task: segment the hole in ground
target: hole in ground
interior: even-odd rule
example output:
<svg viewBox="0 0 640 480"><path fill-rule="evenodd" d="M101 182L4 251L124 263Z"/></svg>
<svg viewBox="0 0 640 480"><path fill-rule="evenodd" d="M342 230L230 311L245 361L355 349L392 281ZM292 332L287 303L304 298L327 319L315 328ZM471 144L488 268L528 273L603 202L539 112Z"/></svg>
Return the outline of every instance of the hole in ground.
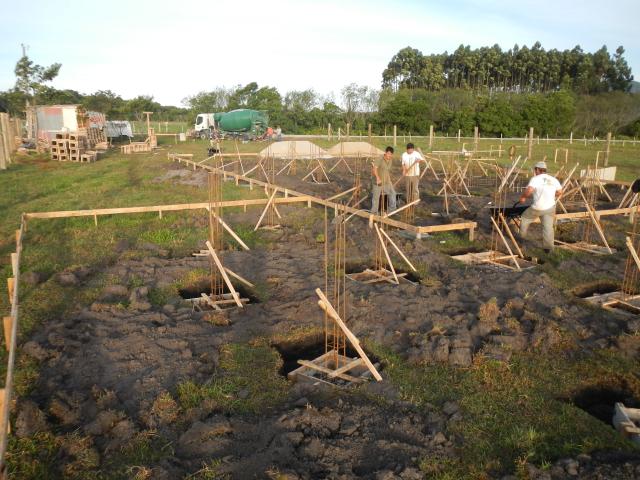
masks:
<svg viewBox="0 0 640 480"><path fill-rule="evenodd" d="M593 385L578 391L571 397L570 401L577 407L600 420L608 425L612 425L615 406L616 403L621 402L627 407L638 408L640 403L624 381L613 385Z"/></svg>
<svg viewBox="0 0 640 480"><path fill-rule="evenodd" d="M179 295L186 300L191 299L200 298L202 293L209 295L211 294L211 286L209 278L203 277L203 278L193 283L178 290ZM258 297L254 290L241 283L236 283L232 282L233 287L239 294L241 298L248 298L251 304L261 303ZM224 292L222 293L230 293L225 285Z"/></svg>
<svg viewBox="0 0 640 480"><path fill-rule="evenodd" d="M361 273L365 271L366 269L375 270L375 266L370 266L364 263L347 263L345 269L345 273L348 275ZM420 275L416 272L409 270L399 269L394 265L395 270L397 274L405 274L403 278L413 283L419 283L421 279Z"/></svg>
<svg viewBox="0 0 640 480"><path fill-rule="evenodd" d="M640 403L627 386L625 381L615 385L594 385L580 390L570 397L569 401L579 408L605 423L612 426L612 421L614 414L615 403L619 402L623 403L626 407L636 408L640 407Z"/></svg>
<svg viewBox="0 0 640 480"><path fill-rule="evenodd" d="M467 246L453 247L447 248L447 254L451 256L464 255L470 253L479 253L486 250L478 246L472 245L474 246Z"/></svg>
<svg viewBox="0 0 640 480"><path fill-rule="evenodd" d="M620 285L618 283L611 281L606 280L593 282L587 284L579 285L573 289L573 294L581 298L585 298L590 297L596 295L600 295L616 291L620 289Z"/></svg>
<svg viewBox="0 0 640 480"><path fill-rule="evenodd" d="M304 336L303 338L296 338L295 341L284 341L277 343L272 343L272 347L276 349L282 358L283 364L279 372L282 375L286 377L292 371L300 367L297 360L305 360L312 361L325 353L324 332L318 332ZM364 349L371 362L372 362L380 372L383 368L377 365L380 363L378 358L365 349ZM357 352L347 343L346 356L353 358L358 356Z"/></svg>

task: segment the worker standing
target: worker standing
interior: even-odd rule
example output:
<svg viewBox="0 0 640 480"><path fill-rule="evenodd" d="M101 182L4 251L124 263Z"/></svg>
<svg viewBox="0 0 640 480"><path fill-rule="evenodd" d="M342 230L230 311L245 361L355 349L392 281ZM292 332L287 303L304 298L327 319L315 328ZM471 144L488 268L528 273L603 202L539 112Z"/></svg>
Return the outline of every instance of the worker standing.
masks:
<svg viewBox="0 0 640 480"><path fill-rule="evenodd" d="M424 158L420 153L416 151L413 143L408 143L406 146L406 151L402 156L402 173L405 180L405 186L406 202L409 203L419 198L419 190L418 186L420 175L420 168L419 163L421 162L427 164Z"/></svg>
<svg viewBox="0 0 640 480"><path fill-rule="evenodd" d="M375 159L372 165L372 206L371 213L378 214L380 203L380 197L383 192L387 195L388 207L388 211L392 211L396 209L396 193L391 179L390 172L394 150L392 146L387 146L383 157Z"/></svg>
<svg viewBox="0 0 640 480"><path fill-rule="evenodd" d="M276 140L279 141L283 140L282 139L282 130L280 126L278 125L275 131Z"/></svg>
<svg viewBox="0 0 640 480"><path fill-rule="evenodd" d="M562 192L562 186L556 178L546 173L547 167L546 162L537 162L534 167L534 175L518 201L523 204L527 198L533 197L533 201L530 207L526 209L522 215L521 220L520 233L523 238L526 238L529 225L539 217L542 224L543 236L543 243L544 251L548 253L554 246L554 223L555 219L556 203Z"/></svg>

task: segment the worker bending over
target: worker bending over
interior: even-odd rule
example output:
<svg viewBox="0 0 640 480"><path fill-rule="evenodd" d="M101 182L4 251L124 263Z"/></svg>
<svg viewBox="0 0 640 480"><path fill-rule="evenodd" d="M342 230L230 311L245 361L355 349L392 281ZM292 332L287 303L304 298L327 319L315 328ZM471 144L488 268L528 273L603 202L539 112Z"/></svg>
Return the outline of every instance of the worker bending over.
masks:
<svg viewBox="0 0 640 480"><path fill-rule="evenodd" d="M524 203L526 199L533 196L533 201L530 207L526 209L522 215L521 220L520 233L523 238L526 238L528 229L530 225L535 219L540 218L543 232L543 241L544 251L548 253L554 246L554 226L556 206L556 202L562 192L562 186L556 178L546 173L547 167L546 162L537 162L534 167L534 176L521 196L519 202Z"/></svg>
<svg viewBox="0 0 640 480"><path fill-rule="evenodd" d="M372 206L371 213L378 214L380 198L383 192L387 195L388 209L387 211L390 212L396 209L396 193L390 175L391 164L394 151L393 147L389 146L385 150L384 157L375 159L372 165Z"/></svg>
<svg viewBox="0 0 640 480"><path fill-rule="evenodd" d="M409 203L419 198L419 191L418 187L420 175L420 168L419 163L421 162L426 165L426 161L420 152L415 151L413 142L406 145L406 151L402 156L402 173L405 179L405 184L406 202Z"/></svg>

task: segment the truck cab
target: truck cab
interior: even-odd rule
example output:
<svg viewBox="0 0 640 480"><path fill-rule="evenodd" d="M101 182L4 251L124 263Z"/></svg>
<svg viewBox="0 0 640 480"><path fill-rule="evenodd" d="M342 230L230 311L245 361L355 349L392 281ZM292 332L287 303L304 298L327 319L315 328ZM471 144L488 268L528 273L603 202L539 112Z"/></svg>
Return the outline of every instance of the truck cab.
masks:
<svg viewBox="0 0 640 480"><path fill-rule="evenodd" d="M202 113L197 115L196 120L194 127L197 136L203 139L211 138L212 131L215 126L215 122L214 113Z"/></svg>

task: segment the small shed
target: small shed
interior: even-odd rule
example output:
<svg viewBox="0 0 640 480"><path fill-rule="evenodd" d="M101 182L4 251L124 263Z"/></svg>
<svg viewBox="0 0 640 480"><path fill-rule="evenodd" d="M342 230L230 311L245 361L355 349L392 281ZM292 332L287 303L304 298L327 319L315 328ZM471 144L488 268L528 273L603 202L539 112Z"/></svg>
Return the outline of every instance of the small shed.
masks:
<svg viewBox="0 0 640 480"><path fill-rule="evenodd" d="M103 129L106 122L106 118L104 114L97 112L87 112L79 105L52 105L48 106L38 106L32 107L33 111L33 115L27 115L27 118L35 121L35 125L28 125L29 132L35 132L36 139L43 140L48 142L55 138L56 134L61 133L77 132L81 128L94 128Z"/></svg>

